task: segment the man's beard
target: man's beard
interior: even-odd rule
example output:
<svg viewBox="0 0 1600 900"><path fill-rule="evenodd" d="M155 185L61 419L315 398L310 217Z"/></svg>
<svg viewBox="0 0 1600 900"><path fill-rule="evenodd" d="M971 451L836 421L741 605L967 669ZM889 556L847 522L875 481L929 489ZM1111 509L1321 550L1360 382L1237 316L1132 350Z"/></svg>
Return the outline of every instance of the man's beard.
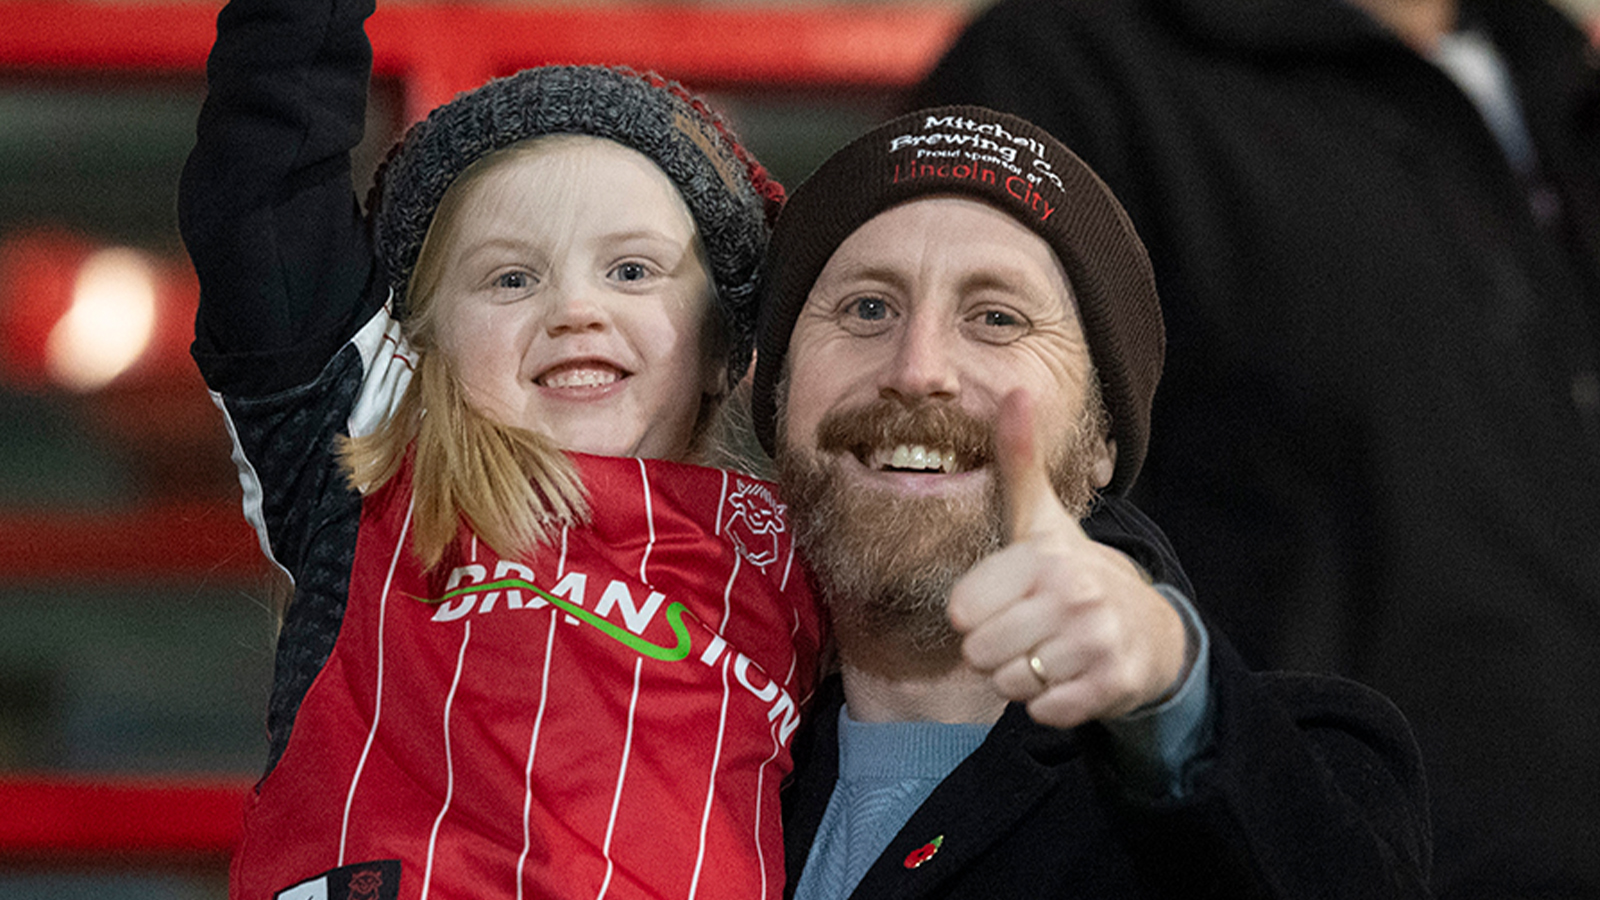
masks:
<svg viewBox="0 0 1600 900"><path fill-rule="evenodd" d="M992 468L986 491L944 496L909 496L852 483L844 474L839 458L848 453L869 464L874 450L903 444L955 450L960 471L990 466L995 458L992 426L944 404L905 405L880 399L861 408L832 412L819 423L816 450L792 448L785 430L785 412L780 401L777 464L780 487L789 506L797 545L806 557L841 637L886 640L922 655L951 652L960 641L945 612L952 587L978 561L1002 548L1007 538L998 475ZM1105 434L1105 412L1093 390L1083 413L1047 462L1052 485L1071 515L1081 519L1095 498L1093 450Z"/></svg>

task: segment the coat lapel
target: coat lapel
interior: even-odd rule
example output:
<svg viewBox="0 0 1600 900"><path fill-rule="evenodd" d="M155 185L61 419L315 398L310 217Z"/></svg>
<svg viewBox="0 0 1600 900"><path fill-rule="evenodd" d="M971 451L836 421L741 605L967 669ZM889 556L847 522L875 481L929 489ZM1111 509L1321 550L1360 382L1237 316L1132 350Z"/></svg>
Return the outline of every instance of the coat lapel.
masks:
<svg viewBox="0 0 1600 900"><path fill-rule="evenodd" d="M839 675L835 674L824 679L818 687L814 705L808 715L808 722L797 734L792 751L794 769L782 792L786 876L785 897L792 899L838 778L839 758L837 717L843 704L842 684Z"/></svg>
<svg viewBox="0 0 1600 900"><path fill-rule="evenodd" d="M1080 741L1074 732L1047 728L1031 722L1022 704L1011 703L983 743L946 778L910 819L864 877L851 897L878 900L938 895L945 880L962 871L998 841L1005 839L1065 778L1069 762L1081 754Z"/></svg>

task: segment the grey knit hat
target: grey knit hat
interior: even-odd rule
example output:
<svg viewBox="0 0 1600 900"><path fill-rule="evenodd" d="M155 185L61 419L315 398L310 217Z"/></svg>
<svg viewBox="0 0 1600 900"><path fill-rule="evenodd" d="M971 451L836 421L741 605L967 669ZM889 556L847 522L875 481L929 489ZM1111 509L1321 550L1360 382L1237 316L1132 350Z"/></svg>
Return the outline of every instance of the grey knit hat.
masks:
<svg viewBox="0 0 1600 900"><path fill-rule="evenodd" d="M707 254L711 278L727 333L729 383L736 383L748 367L755 326L755 278L775 216L783 201L783 189L741 145L729 127L699 99L677 83L622 68L591 66L549 66L528 69L461 94L412 127L380 168L369 200L377 251L393 294L394 314L405 316L407 288L424 238L444 192L468 166L487 155L524 139L553 134L583 134L612 140L636 150L656 163L676 186L694 218Z"/></svg>
<svg viewBox="0 0 1600 900"><path fill-rule="evenodd" d="M1048 133L1022 119L976 106L951 106L910 113L882 125L836 152L792 193L774 231L761 284L761 310L752 403L756 434L769 455L776 448L776 393L793 328L816 279L838 246L869 219L898 204L933 194L958 194L980 199L1011 215L1050 244L1066 270L1098 376L1118 453L1109 493L1123 493L1136 480L1147 450L1152 399L1164 364L1165 333L1150 261L1128 217L1104 183L1079 158Z"/></svg>

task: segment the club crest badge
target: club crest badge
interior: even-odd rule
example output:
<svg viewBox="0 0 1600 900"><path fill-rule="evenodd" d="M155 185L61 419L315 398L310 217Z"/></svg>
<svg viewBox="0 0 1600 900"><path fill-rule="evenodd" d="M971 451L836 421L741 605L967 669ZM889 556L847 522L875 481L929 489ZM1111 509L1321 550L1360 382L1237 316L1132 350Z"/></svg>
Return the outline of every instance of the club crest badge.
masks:
<svg viewBox="0 0 1600 900"><path fill-rule="evenodd" d="M399 860L378 860L329 870L313 878L277 892L274 896L275 900L398 900L401 866Z"/></svg>
<svg viewBox="0 0 1600 900"><path fill-rule="evenodd" d="M765 568L779 558L779 536L786 531L785 505L778 502L768 486L739 480L735 491L725 501L725 533L741 557L758 568Z"/></svg>

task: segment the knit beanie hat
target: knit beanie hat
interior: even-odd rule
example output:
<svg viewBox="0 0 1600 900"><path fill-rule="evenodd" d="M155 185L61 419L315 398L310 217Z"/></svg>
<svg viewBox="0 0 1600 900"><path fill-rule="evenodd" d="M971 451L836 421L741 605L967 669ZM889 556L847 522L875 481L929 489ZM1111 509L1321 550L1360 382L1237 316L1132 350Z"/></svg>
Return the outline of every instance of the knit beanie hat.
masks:
<svg viewBox="0 0 1600 900"><path fill-rule="evenodd" d="M727 331L729 384L736 383L745 374L754 340L756 273L784 192L740 143L722 119L678 83L619 67L549 66L528 69L461 94L413 126L379 169L370 199L376 248L392 293L394 315L406 315L406 293L423 241L445 189L472 163L520 140L554 134L581 134L612 140L643 154L663 170L686 202L706 250L711 280Z"/></svg>
<svg viewBox="0 0 1600 900"><path fill-rule="evenodd" d="M1165 334L1152 271L1146 252L1127 215L1103 182L1074 154L1045 131L1019 118L977 106L951 106L909 113L884 124L836 152L791 194L774 230L761 283L761 306L752 404L755 429L762 446L772 454L776 438L776 393L793 327L815 281L838 246L869 219L897 204L935 194L969 196L1006 212L1044 239L1062 262L1079 311L1117 446L1117 462L1108 492L1124 493L1137 477L1147 450L1152 399L1164 364Z"/></svg>

